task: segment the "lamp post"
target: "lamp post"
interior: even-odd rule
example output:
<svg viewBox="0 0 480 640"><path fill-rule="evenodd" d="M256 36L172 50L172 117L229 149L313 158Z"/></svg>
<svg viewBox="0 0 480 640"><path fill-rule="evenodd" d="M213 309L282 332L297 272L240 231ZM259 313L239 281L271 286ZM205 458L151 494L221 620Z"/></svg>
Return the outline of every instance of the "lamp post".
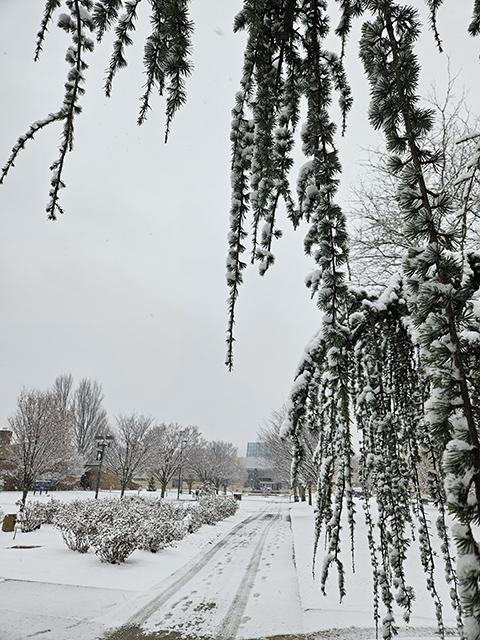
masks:
<svg viewBox="0 0 480 640"><path fill-rule="evenodd" d="M185 445L186 447L187 441L183 440L181 444L180 454L179 469L178 483L177 496L177 500L181 499L180 498L181 488L182 478L181 474L182 474L183 452Z"/></svg>
<svg viewBox="0 0 480 640"><path fill-rule="evenodd" d="M99 464L98 465L96 485L95 495L95 499L98 499L100 484L101 471L103 463L105 450L110 444L113 439L113 437L109 435L103 435L97 434L96 439L97 450L96 451L96 459Z"/></svg>

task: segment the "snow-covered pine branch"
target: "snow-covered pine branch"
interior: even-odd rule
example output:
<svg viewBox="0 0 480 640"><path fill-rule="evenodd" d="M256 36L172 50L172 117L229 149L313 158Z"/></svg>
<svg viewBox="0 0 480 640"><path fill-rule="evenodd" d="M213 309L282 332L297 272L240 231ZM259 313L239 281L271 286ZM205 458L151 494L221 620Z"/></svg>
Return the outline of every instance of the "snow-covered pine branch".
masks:
<svg viewBox="0 0 480 640"><path fill-rule="evenodd" d="M94 31L99 42L108 30L113 29L116 33L105 85L105 93L110 96L114 77L119 69L127 65L125 54L126 47L132 44L131 34L135 29L139 0L98 0L94 5L93 0L46 0L43 16L36 41L35 60L39 58L45 39L47 30L56 12L64 8L58 19L58 27L68 33L72 42L66 53L66 60L70 67L65 85L65 92L62 108L33 123L24 135L19 138L0 174L0 185L15 164L18 155L28 141L33 139L36 133L55 122L64 122L58 157L51 165L52 176L50 183L49 200L46 208L49 220L54 220L64 211L59 201L60 191L66 186L63 177L66 156L73 148L75 119L82 109L79 100L85 91L85 72L88 66L84 58L84 53L93 51L94 41L90 36ZM193 24L189 17L189 0L150 0L152 32L145 42L144 63L147 79L142 97L138 123L143 123L150 108L150 97L154 86L162 94L166 91L166 142L174 115L187 99L185 81L192 71L191 54L191 40Z"/></svg>
<svg viewBox="0 0 480 640"><path fill-rule="evenodd" d="M105 34L117 20L119 11L123 8L123 0L101 0L100 2L96 2L93 9L93 18L95 26L97 42L100 42Z"/></svg>
<svg viewBox="0 0 480 640"><path fill-rule="evenodd" d="M73 148L75 118L81 111L79 99L85 92L84 86L85 82L84 73L88 66L84 60L84 53L93 51L94 44L89 35L94 29L93 19L90 12L93 5L92 0L63 0L66 12L59 15L57 25L71 36L72 43L68 48L66 54L66 60L70 67L65 85L65 91L63 104L60 110L52 113L47 117L32 124L24 136L20 137L14 146L7 162L3 168L0 178L0 185L14 164L19 152L23 149L27 141L32 140L37 132L55 122L63 122L63 128L59 151L59 157L52 164L50 168L52 172L50 184L49 199L46 209L49 219L53 220L64 211L59 203L59 191L66 186L63 180L64 165L66 156ZM61 7L62 3L55 0L47 0L43 18L37 40L35 59L37 60L40 53L48 25L52 19L54 12Z"/></svg>
<svg viewBox="0 0 480 640"><path fill-rule="evenodd" d="M372 87L372 101L370 112L372 124L384 131L389 150L402 161L398 197L399 206L405 221L407 236L413 241L405 267L409 291L409 309L417 329L422 361L429 383L429 396L426 409L426 420L433 438L438 444L443 443L443 470L445 474L445 489L449 508L461 525L457 526L458 579L468 638L476 638L480 633L480 557L471 526L473 513L478 515L480 500L480 449L477 421L473 407L468 355L461 337L462 329L470 307L468 288L463 286L463 258L458 236L453 229L441 224L452 204L446 192L436 195L429 189L424 167L436 161L422 145L433 125L433 112L420 106L416 91L420 66L413 48L421 30L418 15L414 9L387 1L375 3L375 19L364 24L361 45L361 56ZM468 570L462 558L463 554L469 554ZM477 581L471 582L476 562Z"/></svg>
<svg viewBox="0 0 480 640"><path fill-rule="evenodd" d="M37 61L42 51L43 45L48 27L52 19L54 13L56 9L60 8L61 4L61 0L47 0L44 11L44 14L37 37L35 51L34 60Z"/></svg>

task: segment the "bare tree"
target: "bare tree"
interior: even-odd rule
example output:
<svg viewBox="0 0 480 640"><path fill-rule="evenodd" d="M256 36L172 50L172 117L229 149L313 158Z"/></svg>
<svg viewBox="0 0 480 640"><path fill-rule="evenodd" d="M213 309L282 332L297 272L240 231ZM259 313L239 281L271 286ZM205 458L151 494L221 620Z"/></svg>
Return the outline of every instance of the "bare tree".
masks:
<svg viewBox="0 0 480 640"><path fill-rule="evenodd" d="M56 400L57 406L62 414L66 416L71 412L72 404L73 376L70 374L62 374L56 378L52 391Z"/></svg>
<svg viewBox="0 0 480 640"><path fill-rule="evenodd" d="M244 470L239 460L237 450L232 443L221 441L204 441L200 443L191 460L191 464L195 471L199 481L205 484L212 484L217 492L222 487L225 493L232 481L243 478L245 474Z"/></svg>
<svg viewBox="0 0 480 640"><path fill-rule="evenodd" d="M397 199L398 177L392 169L388 153L383 151L370 151L366 177L353 190L352 215L353 222L351 236L350 263L352 279L362 285L384 286L393 275L398 273L411 243L403 227L402 218ZM473 180L471 197L465 201L464 185L460 178L471 155L475 140L457 143L478 130L479 122L472 120L465 103L465 97L454 98L455 78L450 78L443 99L434 92L430 100L432 108L436 114L436 125L429 135L428 146L431 156L440 159L430 170L432 183L438 193L445 192L449 194L454 205L449 216L449 224L456 229L465 246L476 249L480 240L480 184L478 176Z"/></svg>
<svg viewBox="0 0 480 640"><path fill-rule="evenodd" d="M107 450L105 458L105 466L119 479L122 498L128 485L138 471L148 468L153 454L153 435L151 429L153 419L142 415L132 414L130 415L123 415L116 418L116 427L114 431L114 440Z"/></svg>
<svg viewBox="0 0 480 640"><path fill-rule="evenodd" d="M104 397L101 384L95 381L85 378L80 381L74 393L72 403L73 425L77 450L84 458L88 458L91 454L93 450L97 433L103 433L108 431L108 423L107 414L102 405Z"/></svg>
<svg viewBox="0 0 480 640"><path fill-rule="evenodd" d="M161 497L165 496L166 490L169 483L178 472L181 466L185 469L191 469L191 465L190 460L196 447L198 447L200 439L200 435L197 427L193 426L183 427L175 423L158 425L153 428L154 440L154 456L152 460L150 471L153 476L159 481L161 489Z"/></svg>
<svg viewBox="0 0 480 640"><path fill-rule="evenodd" d="M53 392L41 392L37 390L23 390L18 398L16 412L9 420L9 425L12 432L12 461L15 466L15 472L19 480L22 491L22 502L25 503L29 491L32 487L35 480L48 475L50 479L67 476L76 460L72 453L74 449L70 422L66 421L59 410L56 397Z"/></svg>
<svg viewBox="0 0 480 640"><path fill-rule="evenodd" d="M283 407L279 410L273 412L271 417L258 432L259 441L263 444L264 455L282 481L290 484L291 478L291 470L293 455L292 441L281 437L281 429L287 410ZM299 444L303 450L304 454L298 468L298 486L293 489L298 489L303 501L305 497L305 489L308 493L309 504L312 504L312 489L317 483L319 471L314 461L314 454L318 441L318 433L312 430L301 435Z"/></svg>

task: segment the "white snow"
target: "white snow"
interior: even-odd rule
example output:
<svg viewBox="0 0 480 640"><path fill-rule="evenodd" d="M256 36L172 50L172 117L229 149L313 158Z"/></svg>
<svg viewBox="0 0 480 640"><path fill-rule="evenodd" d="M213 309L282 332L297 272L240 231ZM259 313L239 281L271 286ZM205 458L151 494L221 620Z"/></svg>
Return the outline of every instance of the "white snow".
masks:
<svg viewBox="0 0 480 640"><path fill-rule="evenodd" d="M156 554L136 550L123 566L102 564L93 553L80 554L67 550L58 531L49 525L30 533L18 534L14 542L11 534L0 533L0 633L10 640L21 640L38 633L45 640L94 640L106 628L118 626L128 621L143 625L148 630L174 630L204 637L249 639L281 634L318 633L318 638L373 640L375 633L372 622L372 587L368 549L364 541L365 527L358 504L356 574L351 573L347 541L343 558L347 574L347 595L340 605L333 572L326 597L321 595L318 583L312 576L313 509L305 503L290 503L287 497L243 497L237 514L213 527L205 526L179 543ZM400 638L432 638L435 630L435 614L433 604L424 585L424 578L417 553L412 553L408 561L408 581L415 587L416 599L410 627L401 626ZM441 560L438 564L438 584L445 609L446 627L455 627L454 616L449 607L448 588L443 582ZM19 494L0 492L0 507L10 513ZM92 496L87 492L56 492L54 497L64 499ZM11 549L15 545L39 546L31 549ZM324 559L320 548L318 567Z"/></svg>

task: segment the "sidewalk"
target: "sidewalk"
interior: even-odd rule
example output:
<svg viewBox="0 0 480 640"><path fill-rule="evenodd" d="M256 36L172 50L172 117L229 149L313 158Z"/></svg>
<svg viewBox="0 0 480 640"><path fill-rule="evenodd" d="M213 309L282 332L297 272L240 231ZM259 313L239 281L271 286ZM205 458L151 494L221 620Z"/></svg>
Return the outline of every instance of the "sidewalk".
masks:
<svg viewBox="0 0 480 640"><path fill-rule="evenodd" d="M323 535L319 545L315 580L312 575L312 563L314 524L314 509L306 503L292 503L290 510L291 524L294 537L295 557L301 603L304 615L304 629L306 633L329 631L318 637L332 638L373 640L375 636L373 616L373 586L369 552L366 540L366 529L360 504L357 508L357 527L355 537L355 573L352 572L349 535L348 529L345 523L342 529L343 542L342 549L342 560L345 570L345 584L347 593L341 604L339 597L336 567L332 564L327 585L327 595L322 595L320 588L320 578L325 552ZM424 576L416 547L411 553L407 561L407 577L415 589L416 599L414 603L410 627L402 626L402 611L397 611L397 622L401 628L398 638L412 638L431 637L436 630L436 623L432 599L426 589ZM444 620L447 628L455 628L455 617L450 605L447 586L443 576L441 559L438 558L437 584L444 606Z"/></svg>

